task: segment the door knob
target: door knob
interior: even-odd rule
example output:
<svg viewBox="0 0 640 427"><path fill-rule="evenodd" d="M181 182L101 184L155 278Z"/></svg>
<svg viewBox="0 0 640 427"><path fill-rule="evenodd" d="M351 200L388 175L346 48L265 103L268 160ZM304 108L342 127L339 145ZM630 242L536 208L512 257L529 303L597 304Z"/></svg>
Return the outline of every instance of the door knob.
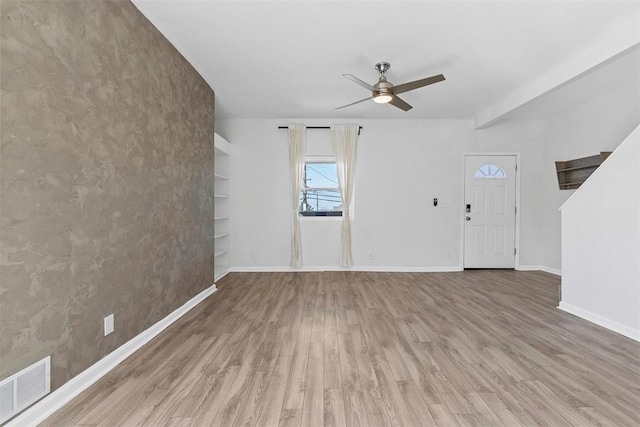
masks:
<svg viewBox="0 0 640 427"><path fill-rule="evenodd" d="M464 219L466 219L466 221L470 221L472 219L468 216Z"/></svg>

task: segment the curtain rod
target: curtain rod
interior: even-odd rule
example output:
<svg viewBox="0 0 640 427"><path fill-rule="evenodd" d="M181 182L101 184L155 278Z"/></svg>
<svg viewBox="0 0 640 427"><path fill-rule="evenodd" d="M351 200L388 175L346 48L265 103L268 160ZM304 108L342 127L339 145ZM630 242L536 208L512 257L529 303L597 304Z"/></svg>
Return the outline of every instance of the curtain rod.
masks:
<svg viewBox="0 0 640 427"><path fill-rule="evenodd" d="M330 129L330 127L328 126L307 126L306 129ZM286 126L278 126L278 129L287 129L290 127ZM364 128L361 126L359 126L358 133L358 135L360 135L360 131Z"/></svg>

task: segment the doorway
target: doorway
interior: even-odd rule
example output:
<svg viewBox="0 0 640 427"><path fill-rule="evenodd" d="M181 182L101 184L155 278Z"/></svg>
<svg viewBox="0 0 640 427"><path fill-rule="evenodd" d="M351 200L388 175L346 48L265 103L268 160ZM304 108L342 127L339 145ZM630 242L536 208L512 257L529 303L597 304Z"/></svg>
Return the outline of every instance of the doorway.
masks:
<svg viewBox="0 0 640 427"><path fill-rule="evenodd" d="M516 184L517 160L516 155L465 155L464 204L464 249L463 268L514 268L516 256Z"/></svg>

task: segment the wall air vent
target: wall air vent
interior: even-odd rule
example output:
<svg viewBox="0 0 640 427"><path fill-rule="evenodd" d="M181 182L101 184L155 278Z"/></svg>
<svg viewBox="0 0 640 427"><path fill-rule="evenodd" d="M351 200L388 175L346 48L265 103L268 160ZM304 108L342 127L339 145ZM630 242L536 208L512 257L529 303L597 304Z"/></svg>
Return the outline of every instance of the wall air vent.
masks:
<svg viewBox="0 0 640 427"><path fill-rule="evenodd" d="M0 425L49 393L50 389L50 356L41 360L13 375L0 381Z"/></svg>

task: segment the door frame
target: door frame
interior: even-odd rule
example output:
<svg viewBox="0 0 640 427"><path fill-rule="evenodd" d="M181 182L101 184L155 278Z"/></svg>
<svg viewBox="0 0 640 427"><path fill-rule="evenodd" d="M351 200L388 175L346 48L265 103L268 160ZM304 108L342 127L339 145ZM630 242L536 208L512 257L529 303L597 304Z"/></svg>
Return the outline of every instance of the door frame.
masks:
<svg viewBox="0 0 640 427"><path fill-rule="evenodd" d="M460 270L464 271L465 235L464 206L465 202L466 186L466 158L473 156L514 156L516 161L515 204L516 208L515 225L515 245L516 253L514 257L514 270L520 270L520 216L521 212L520 205L520 181L521 165L519 152L464 152L462 155L462 182L461 186L462 192L462 202L460 205L460 215L459 219L460 223L460 256L459 262Z"/></svg>

